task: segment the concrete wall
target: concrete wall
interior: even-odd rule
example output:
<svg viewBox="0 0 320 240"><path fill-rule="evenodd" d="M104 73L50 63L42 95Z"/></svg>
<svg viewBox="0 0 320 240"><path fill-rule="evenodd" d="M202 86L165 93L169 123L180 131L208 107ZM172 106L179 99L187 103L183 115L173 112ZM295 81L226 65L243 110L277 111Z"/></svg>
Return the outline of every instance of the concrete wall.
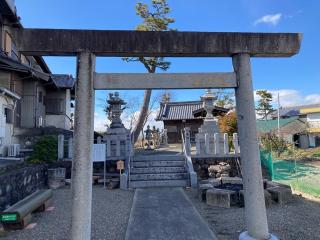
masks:
<svg viewBox="0 0 320 240"><path fill-rule="evenodd" d="M70 130L71 126L71 123L69 118L65 115L46 115L46 119L45 119L47 127L52 126L59 128L66 129L66 130Z"/></svg>
<svg viewBox="0 0 320 240"><path fill-rule="evenodd" d="M31 81L24 81L23 84L23 93L21 102L21 127L30 128L36 127L40 127L40 120L38 119L42 118L43 126L45 125L45 110L44 99L46 95L46 92L44 88L39 82L30 80ZM43 97L42 101L43 102L39 101L39 93L41 92Z"/></svg>
<svg viewBox="0 0 320 240"><path fill-rule="evenodd" d="M71 108L70 104L71 98L70 90L68 88L67 90L53 91L47 91L46 96L46 125L44 126L54 126L58 128L67 129L65 130L70 130L71 126L71 121L70 123L71 115ZM59 113L54 113L50 112L51 108L48 104L59 104L59 108L61 108L61 112Z"/></svg>
<svg viewBox="0 0 320 240"><path fill-rule="evenodd" d="M47 167L40 165L35 165L31 166L13 166L12 169L0 169L0 212L19 201L28 196L37 190L45 188L47 181Z"/></svg>
<svg viewBox="0 0 320 240"><path fill-rule="evenodd" d="M59 91L47 91L46 96L47 114L53 114L53 113L49 111L51 110L49 105L55 105L59 104L59 108L61 108L61 113L58 114L66 114L66 110L67 100L66 92L65 90L61 90ZM56 114L55 112L54 114Z"/></svg>
<svg viewBox="0 0 320 240"><path fill-rule="evenodd" d="M21 103L21 127L23 127L30 128L35 127L35 110L36 86L36 82L34 81L24 81L23 84L23 93Z"/></svg>

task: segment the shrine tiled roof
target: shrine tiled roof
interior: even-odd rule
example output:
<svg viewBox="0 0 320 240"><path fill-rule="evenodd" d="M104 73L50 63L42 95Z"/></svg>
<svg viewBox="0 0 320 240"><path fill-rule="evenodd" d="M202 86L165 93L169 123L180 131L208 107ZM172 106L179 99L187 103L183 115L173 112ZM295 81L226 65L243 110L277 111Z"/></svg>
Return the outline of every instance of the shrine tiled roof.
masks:
<svg viewBox="0 0 320 240"><path fill-rule="evenodd" d="M185 120L200 119L204 118L205 114L205 110L203 108L203 102L201 101L186 101L184 102L175 102L161 103L160 105L160 109L158 115L156 119L157 121L170 120ZM219 107L215 107L214 111L225 112L229 110L224 108Z"/></svg>

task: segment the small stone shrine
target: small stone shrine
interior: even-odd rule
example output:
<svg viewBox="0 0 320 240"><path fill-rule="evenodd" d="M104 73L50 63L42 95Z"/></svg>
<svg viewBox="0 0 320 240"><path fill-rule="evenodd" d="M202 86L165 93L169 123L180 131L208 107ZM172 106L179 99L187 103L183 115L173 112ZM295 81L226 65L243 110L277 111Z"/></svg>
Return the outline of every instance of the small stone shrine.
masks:
<svg viewBox="0 0 320 240"><path fill-rule="evenodd" d="M107 132L104 137L104 141L107 147L107 160L127 160L130 154L131 144L130 135L130 131L124 127L120 117L124 109L125 108L121 107L127 103L119 97L119 92L110 93L107 101L108 105L107 110L108 114L108 118L111 122L110 126L107 130Z"/></svg>
<svg viewBox="0 0 320 240"><path fill-rule="evenodd" d="M147 150L152 150L151 145L153 137L152 134L152 130L151 130L149 125L148 125L146 130L144 131L145 133L146 138L145 138L147 142Z"/></svg>

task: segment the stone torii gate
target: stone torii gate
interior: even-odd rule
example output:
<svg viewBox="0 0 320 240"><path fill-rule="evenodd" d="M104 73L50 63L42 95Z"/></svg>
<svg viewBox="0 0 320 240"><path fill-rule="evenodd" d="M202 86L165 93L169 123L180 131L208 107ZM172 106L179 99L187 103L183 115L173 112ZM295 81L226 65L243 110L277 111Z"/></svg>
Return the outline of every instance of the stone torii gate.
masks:
<svg viewBox="0 0 320 240"><path fill-rule="evenodd" d="M262 182L262 178L256 129L251 67L250 57L289 57L299 52L301 41L301 34L295 33L226 33L204 32L147 32L125 31L83 30L33 29L15 29L15 37L19 51L25 55L58 56L77 56L76 108L75 113L74 146L74 155L72 183L72 216L71 239L76 240L89 240L91 233L92 174L91 158L93 137L94 89L170 89L217 88L235 88L239 138L241 147L241 154L245 199L245 219L247 231L240 235L239 239L270 239L267 221ZM109 56L128 57L132 56L191 57L232 57L234 72L228 73L170 74L105 74L95 73L95 56Z"/></svg>

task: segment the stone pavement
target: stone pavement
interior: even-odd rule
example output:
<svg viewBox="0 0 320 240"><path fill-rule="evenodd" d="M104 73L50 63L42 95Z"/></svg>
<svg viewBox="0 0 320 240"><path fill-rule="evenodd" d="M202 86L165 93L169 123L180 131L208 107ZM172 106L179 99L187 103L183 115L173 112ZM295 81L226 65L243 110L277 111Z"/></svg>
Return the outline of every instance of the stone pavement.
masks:
<svg viewBox="0 0 320 240"><path fill-rule="evenodd" d="M206 223L202 218L184 192L182 188L147 188L145 189L137 189L134 198L126 234L126 240L213 240L217 239Z"/></svg>

